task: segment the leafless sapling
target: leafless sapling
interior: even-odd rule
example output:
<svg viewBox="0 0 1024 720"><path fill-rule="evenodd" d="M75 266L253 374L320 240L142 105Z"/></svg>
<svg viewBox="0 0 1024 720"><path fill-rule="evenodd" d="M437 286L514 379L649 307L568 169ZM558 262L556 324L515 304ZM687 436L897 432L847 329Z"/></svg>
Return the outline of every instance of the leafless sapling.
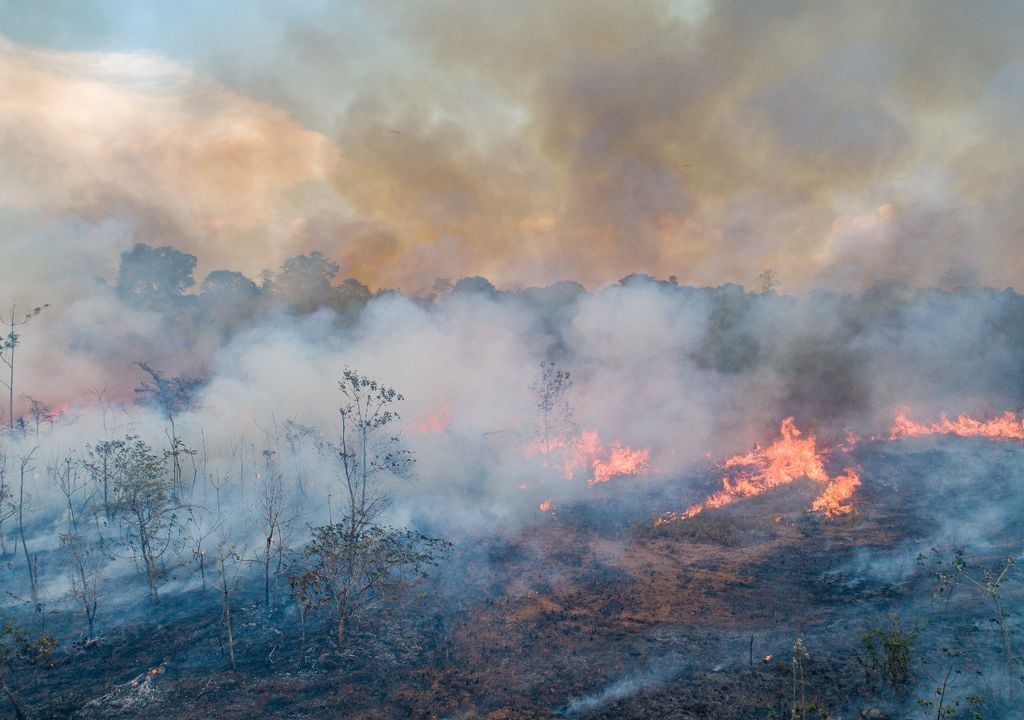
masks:
<svg viewBox="0 0 1024 720"><path fill-rule="evenodd" d="M7 454L0 450L0 554L7 554L6 541L6 537L4 531L4 523L15 515L17 511L17 507L13 501L13 491L7 477Z"/></svg>
<svg viewBox="0 0 1024 720"><path fill-rule="evenodd" d="M575 428L573 417L574 413L567 396L569 389L574 385L569 371L560 369L556 362L540 362L540 374L531 386L536 408L540 415L540 423L538 429L538 437L546 457L550 454L553 439L561 434L572 432Z"/></svg>
<svg viewBox="0 0 1024 720"><path fill-rule="evenodd" d="M37 613L43 612L39 592L38 556L30 553L27 546L25 527L26 493L26 477L34 471L33 456L39 447L34 447L27 454L19 456L19 492L17 508L19 535L25 558L30 582L30 588L32 603Z"/></svg>
<svg viewBox="0 0 1024 720"><path fill-rule="evenodd" d="M269 459L260 477L257 496L249 511L264 540L253 559L261 568L263 578L264 612L269 614L271 609L271 579L275 574L272 570L275 559L280 559L287 551L285 540L286 532L297 516L287 505L282 475Z"/></svg>
<svg viewBox="0 0 1024 720"><path fill-rule="evenodd" d="M105 560L102 535L97 532L94 539L89 537L85 516L90 512L100 512L94 501L99 491L98 487L87 482L80 473L79 464L69 458L50 463L48 473L64 497L66 508L66 531L59 535L63 562L70 584L68 598L81 609L87 625L88 638L93 636L97 614L102 570Z"/></svg>
<svg viewBox="0 0 1024 720"><path fill-rule="evenodd" d="M236 670L235 642L233 626L231 598L240 581L244 550L240 551L237 547L229 542L226 538L222 538L217 547L217 561L216 568L222 601L222 619L225 629L228 654L232 670Z"/></svg>
<svg viewBox="0 0 1024 720"><path fill-rule="evenodd" d="M14 405L15 371L15 351L20 342L18 328L25 325L49 305L37 306L23 316L19 316L16 310L16 304L12 303L8 316L0 320L7 329L7 334L0 339L0 359L7 368L7 379L0 378L0 382L8 391L8 430L13 433L15 420Z"/></svg>

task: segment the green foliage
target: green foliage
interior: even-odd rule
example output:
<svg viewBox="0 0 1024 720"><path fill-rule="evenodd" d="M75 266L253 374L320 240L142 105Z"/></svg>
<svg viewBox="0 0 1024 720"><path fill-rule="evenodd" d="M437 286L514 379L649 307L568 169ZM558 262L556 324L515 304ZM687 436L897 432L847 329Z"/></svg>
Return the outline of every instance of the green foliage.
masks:
<svg viewBox="0 0 1024 720"><path fill-rule="evenodd" d="M343 650L350 625L382 604L395 600L415 582L426 577L429 568L436 565L453 548L450 542L407 529L398 529L371 524L355 528L349 517L340 523L313 528L303 554L303 569L291 575L290 579L293 595L304 608L311 609L333 606L337 628L339 650Z"/></svg>
<svg viewBox="0 0 1024 720"><path fill-rule="evenodd" d="M175 249L169 246L154 247L144 244L136 244L132 249L121 254L117 283L118 292L123 296L137 301L155 304L174 300L180 297L184 291L193 286L195 282L193 275L197 262L196 256Z"/></svg>
<svg viewBox="0 0 1024 720"><path fill-rule="evenodd" d="M425 577L428 570L451 550L450 543L412 530L387 527L377 522L388 500L378 483L379 475L403 477L415 461L412 454L401 447L399 436L385 433L388 425L400 416L393 406L405 398L397 391L346 367L339 385L344 401L339 411L342 423L339 451L347 507L340 523L311 528L311 537L304 550L302 564L289 576L293 594L303 611L331 606L334 614L339 652L345 652L350 626L383 605L398 599L411 584Z"/></svg>
<svg viewBox="0 0 1024 720"><path fill-rule="evenodd" d="M0 618L0 689L8 699L18 720L27 720L28 716L8 680L9 676L15 674L22 676L26 674L26 670L36 667L52 667L54 663L54 653L58 645L57 641L51 636L47 634L32 637L8 619Z"/></svg>
<svg viewBox="0 0 1024 720"><path fill-rule="evenodd" d="M903 630L899 616L894 614L889 619L889 627L874 626L866 628L860 635L860 643L863 653L858 653L856 659L865 672L866 680L877 675L883 687L887 685L897 692L904 692L910 684L911 676L913 650L920 631L916 626L909 630Z"/></svg>
<svg viewBox="0 0 1024 720"><path fill-rule="evenodd" d="M142 560L153 600L158 601L158 587L163 575L161 559L172 543L174 531L184 524L178 513L186 509L173 498L173 480L166 472L167 456L157 456L152 448L137 436L129 435L124 438L124 446L115 457L115 467L113 488L116 513L121 520L123 540L137 558Z"/></svg>
<svg viewBox="0 0 1024 720"><path fill-rule="evenodd" d="M32 665L51 666L53 662L53 655L58 645L57 641L51 635L45 634L35 637L30 636L9 620L0 618L0 670L5 670L14 660L20 660Z"/></svg>

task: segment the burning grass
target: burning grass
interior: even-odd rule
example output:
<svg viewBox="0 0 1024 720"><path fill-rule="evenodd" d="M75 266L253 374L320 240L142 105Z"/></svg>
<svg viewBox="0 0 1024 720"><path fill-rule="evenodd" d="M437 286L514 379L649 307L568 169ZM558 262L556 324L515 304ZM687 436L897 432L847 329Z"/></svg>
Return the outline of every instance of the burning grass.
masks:
<svg viewBox="0 0 1024 720"><path fill-rule="evenodd" d="M821 493L821 480L806 475L720 507L710 507L684 521L652 526L650 510L664 497L646 482L647 502L620 503L612 485L595 487L585 500L539 517L536 525L462 545L454 565L404 612L389 650L340 659L316 639L315 623L305 646L296 635L293 616L261 617L257 603L243 603L239 610L239 673L229 673L218 647L216 605L179 605L145 627L110 636L71 659L81 680L53 678L40 689L77 718L122 717L116 707L86 708L152 667L165 666L150 682L157 691L139 712L178 717L246 718L293 716L537 718L560 714L585 718L753 718L789 707L792 679L789 654L795 636L803 637L811 657L807 662L807 696L835 712L852 707L854 716L865 704L863 674L855 663L856 639L866 623L898 607L924 617L931 609L932 575L912 563L885 571L886 558L921 548L935 530L936 507L928 495L950 490L937 482L934 467L989 467L991 472L976 479L993 488L1019 458L1019 450L961 442L962 450L907 451L876 443L854 451L865 472L856 511L832 519L806 510ZM951 606L961 624L981 617L962 592ZM979 639L970 652L988 652Z"/></svg>

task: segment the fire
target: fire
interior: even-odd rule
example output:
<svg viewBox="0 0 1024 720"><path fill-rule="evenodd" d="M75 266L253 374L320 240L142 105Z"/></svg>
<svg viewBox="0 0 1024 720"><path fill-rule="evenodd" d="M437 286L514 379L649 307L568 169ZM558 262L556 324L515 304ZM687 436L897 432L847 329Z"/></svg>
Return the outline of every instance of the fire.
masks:
<svg viewBox="0 0 1024 720"><path fill-rule="evenodd" d="M553 505L550 499L546 499L538 505L538 509L542 512L546 513L551 511L553 509Z"/></svg>
<svg viewBox="0 0 1024 720"><path fill-rule="evenodd" d="M588 484L593 484L606 482L613 477L627 475L634 475L647 467L650 454L650 448L637 450L619 445L614 443L607 460L594 460L593 464L594 476L592 480L588 480Z"/></svg>
<svg viewBox="0 0 1024 720"><path fill-rule="evenodd" d="M824 512L826 519L850 513L853 507L850 501L856 488L861 484L859 474L852 468L846 467L843 474L832 479L822 493L812 504L810 510Z"/></svg>
<svg viewBox="0 0 1024 720"><path fill-rule="evenodd" d="M980 437L989 439L1024 440L1024 419L1008 410L996 418L984 421L962 414L954 420L949 419L945 414L941 415L939 421L928 424L917 423L909 419L905 408L899 408L890 433L890 440L896 440L911 437L919 437L937 434L947 434L965 437Z"/></svg>
<svg viewBox="0 0 1024 720"><path fill-rule="evenodd" d="M588 474L587 485L607 482L613 477L635 475L647 469L650 456L650 448L634 449L616 442L606 449L596 431L586 431L568 438L558 437L533 441L522 450L527 457L544 456L546 464L559 470L567 480L571 480L582 472Z"/></svg>
<svg viewBox="0 0 1024 720"><path fill-rule="evenodd" d="M725 460L720 467L727 472L722 481L723 487L704 501L681 512L668 512L656 521L657 525L692 517L709 508L715 508L730 504L740 499L759 495L771 489L805 477L826 485L825 489L812 505L810 511L823 511L828 518L848 513L853 509L849 502L860 481L859 476L853 468L846 468L843 474L831 479L826 469L813 432L803 436L791 416L783 421L780 430L781 438L763 449L756 445L752 452L733 456Z"/></svg>
<svg viewBox="0 0 1024 720"><path fill-rule="evenodd" d="M450 412L446 406L440 405L431 408L423 415L416 420L413 426L413 432L420 434L440 434L451 424L451 417Z"/></svg>

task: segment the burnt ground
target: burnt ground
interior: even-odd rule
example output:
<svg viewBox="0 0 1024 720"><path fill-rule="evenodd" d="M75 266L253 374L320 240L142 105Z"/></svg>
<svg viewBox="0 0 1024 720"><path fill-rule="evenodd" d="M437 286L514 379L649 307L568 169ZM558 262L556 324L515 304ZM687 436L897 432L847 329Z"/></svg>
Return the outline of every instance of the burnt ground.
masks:
<svg viewBox="0 0 1024 720"><path fill-rule="evenodd" d="M872 707L893 718L922 716L916 699L932 697L933 678L954 667L959 684L947 697L961 701L973 688L985 695L987 717L1012 717L1013 702L1001 680L1000 649L987 598L963 585L949 604L932 600L939 573L955 547L965 546L979 564L989 566L1021 551L1021 448L970 441L914 442L867 445L856 452L864 474L854 513L831 521L806 511L818 488L809 480L681 522L655 528L650 520L665 509L679 509L715 486L710 475L677 504L665 505L673 484L624 478L596 489L586 503L558 508L526 529L461 543L454 557L400 607L363 628L344 658L334 651L326 618L310 618L304 641L294 606L280 587L278 607L265 617L258 598L239 593L235 599L238 666L232 672L225 651L219 599L213 589L164 600L144 621L118 624L87 645L65 630L55 667L22 682L21 697L36 718L240 718L752 718L789 717L794 707L815 705L833 718L857 716ZM904 690L884 686L878 668L867 667L859 638L866 627L887 627L893 612L914 632L911 681ZM1021 579L1011 573L1001 591L1013 635L1021 607ZM78 625L62 612L27 620L50 633ZM802 681L794 682L793 645L801 637L809 657L801 661Z"/></svg>

